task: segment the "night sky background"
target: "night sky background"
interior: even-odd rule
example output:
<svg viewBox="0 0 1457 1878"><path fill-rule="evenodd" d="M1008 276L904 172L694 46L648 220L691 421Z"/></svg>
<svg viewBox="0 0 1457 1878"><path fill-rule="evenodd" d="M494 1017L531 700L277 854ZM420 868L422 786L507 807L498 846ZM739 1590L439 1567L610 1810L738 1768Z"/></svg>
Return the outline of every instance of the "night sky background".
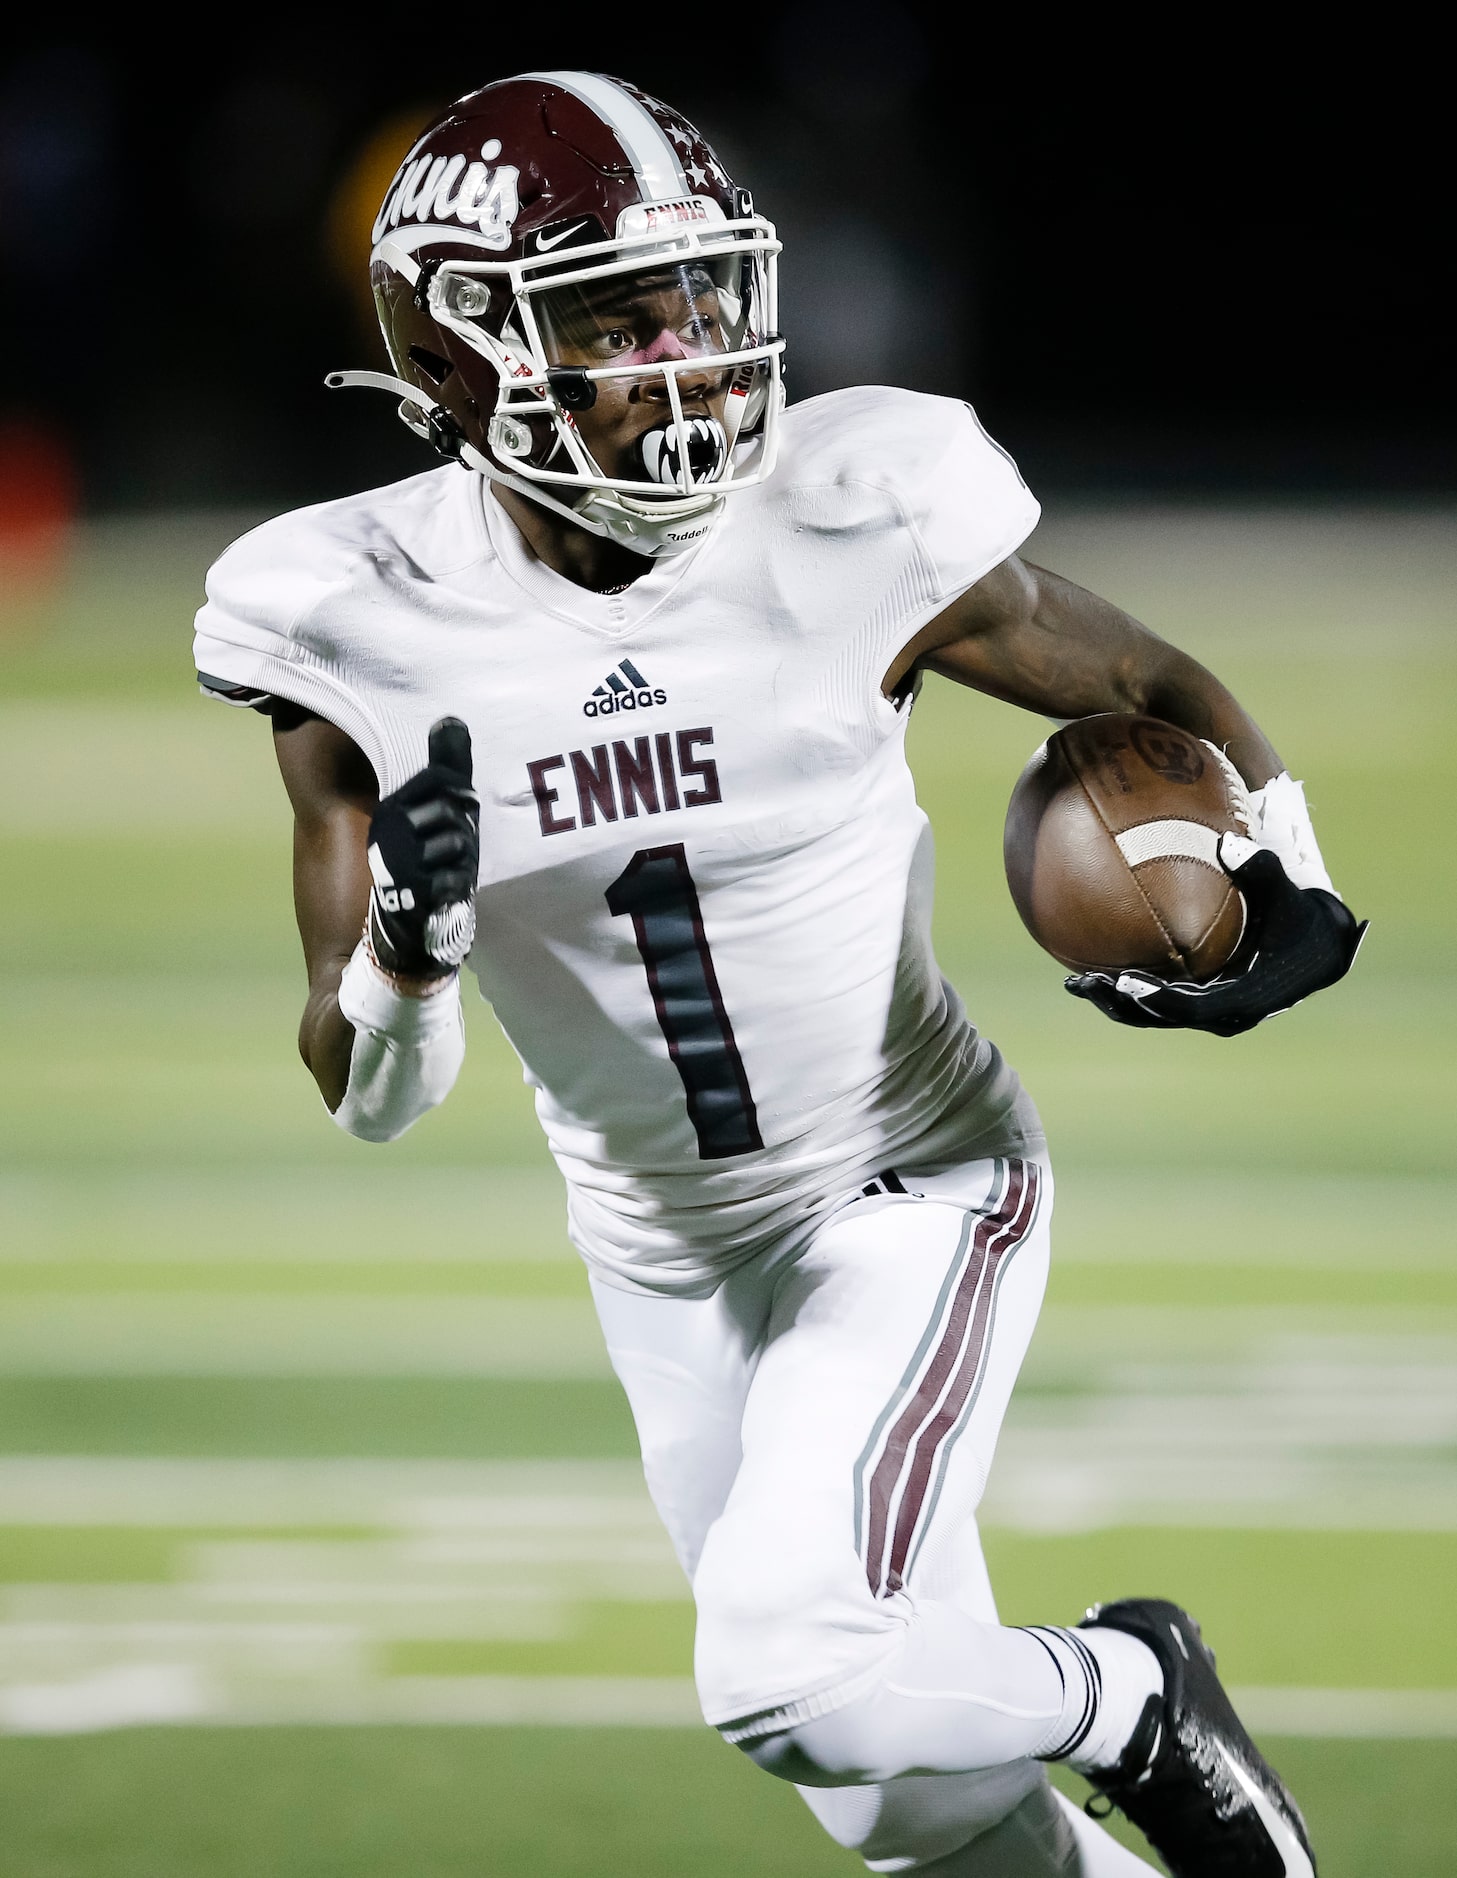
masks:
<svg viewBox="0 0 1457 1878"><path fill-rule="evenodd" d="M413 473L433 461L377 394L324 392L327 369L384 363L361 300L364 257L351 249L347 201L364 173L456 95L519 70L573 65L621 75L674 103L696 122L783 235L781 278L791 400L850 382L888 382L970 398L1038 492L1094 499L1442 500L1455 492L1450 162L1437 49L1391 31L1329 27L1311 41L1195 13L1157 26L1061 26L1046 15L992 36L965 14L957 48L930 7L807 5L751 16L536 13L474 25L437 10L384 36L339 17L167 39L126 18L112 31L12 36L0 66L0 425L40 427L72 454L87 512L292 505Z"/></svg>

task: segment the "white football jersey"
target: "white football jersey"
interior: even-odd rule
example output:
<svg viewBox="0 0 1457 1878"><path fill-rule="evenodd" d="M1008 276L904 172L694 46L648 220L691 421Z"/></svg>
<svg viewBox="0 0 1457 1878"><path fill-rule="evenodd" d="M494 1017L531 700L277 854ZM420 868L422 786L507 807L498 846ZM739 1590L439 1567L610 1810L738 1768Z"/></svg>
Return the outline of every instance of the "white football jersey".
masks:
<svg viewBox="0 0 1457 1878"><path fill-rule="evenodd" d="M790 1245L846 1193L889 1165L928 1167L1036 1146L1036 1118L997 1051L972 1028L931 953L932 842L903 753L909 705L887 701L880 686L897 651L951 600L1023 543L1040 512L1013 464L958 401L878 387L836 393L788 408L778 468L765 485L734 495L700 545L654 564L622 594L588 592L537 561L480 476L452 467L276 518L232 545L210 571L195 643L198 671L225 686L291 699L335 723L363 748L387 793L424 765L429 728L447 713L469 724L481 810L481 867L473 970L535 1088L537 1111L568 1186L570 1231L584 1256L618 1284L697 1295L774 1240Z"/></svg>

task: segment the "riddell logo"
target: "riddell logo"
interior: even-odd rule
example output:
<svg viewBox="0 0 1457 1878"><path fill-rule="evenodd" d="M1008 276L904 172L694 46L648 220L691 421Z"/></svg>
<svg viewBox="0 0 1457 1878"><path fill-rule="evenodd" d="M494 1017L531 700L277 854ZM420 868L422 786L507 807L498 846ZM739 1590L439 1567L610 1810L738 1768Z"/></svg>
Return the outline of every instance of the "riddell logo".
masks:
<svg viewBox="0 0 1457 1878"><path fill-rule="evenodd" d="M630 660L624 659L606 678L583 705L583 714L590 718L615 715L667 703L667 693L660 687L652 687Z"/></svg>

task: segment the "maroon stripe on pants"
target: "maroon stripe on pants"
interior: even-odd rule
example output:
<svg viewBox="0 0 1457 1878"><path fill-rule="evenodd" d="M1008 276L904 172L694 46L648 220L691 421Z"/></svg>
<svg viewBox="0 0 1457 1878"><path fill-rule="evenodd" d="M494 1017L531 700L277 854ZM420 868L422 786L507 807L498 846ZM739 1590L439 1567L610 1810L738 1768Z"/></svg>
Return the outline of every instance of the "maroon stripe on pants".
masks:
<svg viewBox="0 0 1457 1878"><path fill-rule="evenodd" d="M868 1580L875 1596L901 1589L907 1555L924 1503L938 1449L964 1408L979 1369L988 1329L996 1273L1001 1260L1020 1243L1035 1216L1039 1175L1036 1166L1014 1160L1008 1162L1008 1184L996 1211L980 1220L941 1338L917 1388L894 1425L871 1478L866 1556ZM881 1577L887 1530L898 1484L906 1478L896 1522L888 1568Z"/></svg>

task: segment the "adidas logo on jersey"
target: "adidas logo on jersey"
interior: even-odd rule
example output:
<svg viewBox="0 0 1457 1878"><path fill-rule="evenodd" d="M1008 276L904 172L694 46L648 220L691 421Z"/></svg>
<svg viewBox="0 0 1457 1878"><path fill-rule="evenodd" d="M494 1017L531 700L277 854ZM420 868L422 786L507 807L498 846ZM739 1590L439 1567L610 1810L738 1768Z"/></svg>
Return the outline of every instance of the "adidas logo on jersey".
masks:
<svg viewBox="0 0 1457 1878"><path fill-rule="evenodd" d="M629 659L623 659L583 705L583 714L589 717L608 716L667 703L667 694L661 687L653 688Z"/></svg>

